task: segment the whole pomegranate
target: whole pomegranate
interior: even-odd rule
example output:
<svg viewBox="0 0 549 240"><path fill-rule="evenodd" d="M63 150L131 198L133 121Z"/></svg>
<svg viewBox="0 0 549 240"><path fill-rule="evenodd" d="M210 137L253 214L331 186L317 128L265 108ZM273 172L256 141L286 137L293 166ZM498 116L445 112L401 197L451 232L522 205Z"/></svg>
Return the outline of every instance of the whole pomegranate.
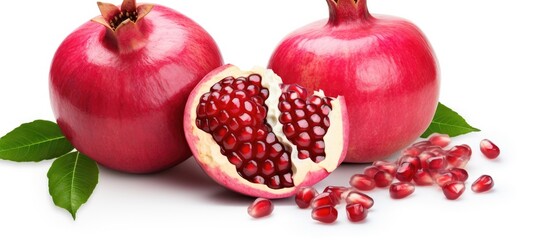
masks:
<svg viewBox="0 0 549 240"><path fill-rule="evenodd" d="M348 106L350 128L349 145L346 162L369 162L381 159L408 145L420 136L429 125L437 106L439 90L439 74L436 57L427 39L415 25L405 20L393 17L372 15L368 11L365 0L327 0L330 12L329 19L316 22L306 26L292 33L283 40L274 52L268 66L282 77L286 83L297 83L308 89L323 89L327 95L344 95Z"/></svg>
<svg viewBox="0 0 549 240"><path fill-rule="evenodd" d="M150 173L171 167L190 157L191 153L185 140L182 125L183 108L190 92L200 79L209 72L222 64L222 58L215 42L206 31L190 19L172 9L158 5L146 4L137 5L135 0L124 0L120 7L105 3L98 3L101 15L82 25L68 36L59 47L53 59L50 74L50 93L53 110L59 125L65 135L77 149L106 167L129 173Z"/></svg>
<svg viewBox="0 0 549 240"><path fill-rule="evenodd" d="M327 97L321 92L309 92L297 85L284 83L272 70L257 68L245 72L232 65L225 65L209 73L195 88L191 93L185 109L184 122L185 135L195 158L204 171L217 182L226 187L240 193L252 196L267 198L281 198L294 195L301 186L311 186L323 179L336 169L343 160L347 149L348 124L344 97Z"/></svg>

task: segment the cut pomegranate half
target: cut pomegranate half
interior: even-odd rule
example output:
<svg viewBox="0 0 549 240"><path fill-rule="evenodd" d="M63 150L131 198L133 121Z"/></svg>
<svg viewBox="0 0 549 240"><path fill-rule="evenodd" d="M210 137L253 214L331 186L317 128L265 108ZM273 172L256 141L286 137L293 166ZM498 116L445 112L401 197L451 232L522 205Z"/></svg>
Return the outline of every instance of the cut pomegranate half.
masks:
<svg viewBox="0 0 549 240"><path fill-rule="evenodd" d="M208 175L222 185L246 195L269 198L281 198L293 195L300 186L311 186L321 180L338 167L345 157L347 147L348 125L343 97L332 98L324 96L321 90L309 96L306 90L297 85L285 85L279 77L270 70L259 68L244 72L232 65L226 65L208 74L192 91L185 110L184 125L186 137L195 158Z"/></svg>

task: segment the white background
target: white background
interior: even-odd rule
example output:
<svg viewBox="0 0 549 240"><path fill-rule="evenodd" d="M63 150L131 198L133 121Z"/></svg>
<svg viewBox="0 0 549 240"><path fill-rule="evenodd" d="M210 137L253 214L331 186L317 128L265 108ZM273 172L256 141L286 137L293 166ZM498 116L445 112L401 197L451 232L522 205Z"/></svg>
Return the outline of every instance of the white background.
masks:
<svg viewBox="0 0 549 240"><path fill-rule="evenodd" d="M89 201L79 211L75 222L65 210L54 206L48 193L46 173L52 162L30 163L0 162L0 239L30 239L34 237L53 239L115 239L191 239L211 237L225 237L238 239L287 238L295 234L305 239L344 239L348 237L370 239L375 237L425 239L461 239L485 237L526 237L530 239L547 239L546 220L549 213L546 203L548 160L547 156L549 56L549 8L545 1L475 0L448 1L430 0L370 0L370 12L400 16L415 22L429 38L438 56L442 73L441 101L462 114L470 123L484 131L453 139L455 144L466 143L473 146L474 154L469 166L471 177L475 178L482 174L491 174L496 182L495 190L485 194L475 194L468 189L459 201L448 201L436 187L418 188L410 198L398 201L389 199L387 190L378 190L370 193L376 202L365 223L349 224L340 205L340 219L333 225L319 224L311 220L309 211L296 209L292 199L277 200L274 214L266 219L253 220L245 212L252 199L227 191L212 181L198 168L192 159L168 171L153 175L127 175L101 168L99 182ZM3 3L0 24L0 136L23 123L38 119L53 120L48 93L48 74L51 59L58 45L74 29L98 14L94 0L76 1L49 0L45 1L8 1ZM276 44L290 31L309 22L327 17L327 6L324 0L231 1L209 0L158 1L162 4L178 10L198 22L216 39L226 62L249 68L255 65L265 65ZM328 185L346 184L352 174L360 172L365 165L344 165L317 186L321 189ZM487 161L478 150L478 142L489 137L501 147L503 153L497 161Z"/></svg>

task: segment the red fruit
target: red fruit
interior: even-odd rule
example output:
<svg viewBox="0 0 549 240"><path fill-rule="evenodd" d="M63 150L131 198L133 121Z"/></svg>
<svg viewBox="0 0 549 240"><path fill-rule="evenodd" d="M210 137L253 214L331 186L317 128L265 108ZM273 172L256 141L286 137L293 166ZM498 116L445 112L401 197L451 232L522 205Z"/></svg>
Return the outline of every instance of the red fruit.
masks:
<svg viewBox="0 0 549 240"><path fill-rule="evenodd" d="M380 170L384 171L392 175L393 177L396 173L397 167L398 166L394 163L382 160L377 160L379 161L374 161L372 165Z"/></svg>
<svg viewBox="0 0 549 240"><path fill-rule="evenodd" d="M457 181L450 181L442 186L442 188L443 192L447 199L452 200L454 200L458 198L462 195L465 190L465 186L463 182Z"/></svg>
<svg viewBox="0 0 549 240"><path fill-rule="evenodd" d="M362 191L368 191L374 189L376 186L374 179L363 174L356 174L351 177L351 178L349 182L350 185L355 188Z"/></svg>
<svg viewBox="0 0 549 240"><path fill-rule="evenodd" d="M472 190L477 193L485 192L488 191L493 188L494 184L494 182L491 176L487 175L483 175L477 179L472 185Z"/></svg>
<svg viewBox="0 0 549 240"><path fill-rule="evenodd" d="M350 221L353 222L359 222L365 219L367 215L367 212L364 207L360 204L348 204L346 207L347 216Z"/></svg>
<svg viewBox="0 0 549 240"><path fill-rule="evenodd" d="M451 155L459 157L464 157L470 159L470 158L472 155L472 151L470 147L468 145L464 144L462 145L457 145L450 149L447 153L449 155Z"/></svg>
<svg viewBox="0 0 549 240"><path fill-rule="evenodd" d="M422 168L420 159L416 156L404 155L398 159L398 165L400 165L403 163L410 163L415 166L416 169L420 169ZM398 173L398 170L397 171Z"/></svg>
<svg viewBox="0 0 549 240"><path fill-rule="evenodd" d="M399 183L394 183L390 186L389 190L391 198L396 199L401 199L406 197L410 195L414 192L415 188L413 184L406 182L397 182Z"/></svg>
<svg viewBox="0 0 549 240"><path fill-rule="evenodd" d="M447 134L443 134L435 133L428 137L429 142L430 142L434 145L438 146L442 148L448 146L451 141L451 139L449 135Z"/></svg>
<svg viewBox="0 0 549 240"><path fill-rule="evenodd" d="M348 152L346 162L370 162L385 158L408 145L420 136L430 123L437 106L439 90L439 73L435 55L425 36L414 24L402 19L380 15L372 16L366 6L366 0L328 0L330 16L328 20L313 23L292 33L283 40L274 52L268 66L289 83L297 83L310 90L320 86L329 95L344 95L348 103L351 132Z"/></svg>
<svg viewBox="0 0 549 240"><path fill-rule="evenodd" d="M311 215L313 219L324 223L332 223L336 221L338 216L338 212L337 211L333 206L327 205L326 206L322 206L317 208L314 208Z"/></svg>
<svg viewBox="0 0 549 240"><path fill-rule="evenodd" d="M210 35L201 27L185 16L169 8L159 5L145 4L136 4L134 0L125 0L120 7L106 3L98 3L102 15L85 23L69 35L58 48L52 61L49 82L52 106L57 122L64 134L78 150L104 166L124 172L137 173L147 173L159 171L175 165L190 157L191 153L184 138L182 125L183 117L183 107L191 90L200 79L223 62L218 47Z"/></svg>
<svg viewBox="0 0 549 240"><path fill-rule="evenodd" d="M437 172L432 174L432 176L434 180L437 184L438 185L442 187L443 186L447 183L452 181L456 181L459 179L451 172L447 171L443 171L441 172Z"/></svg>
<svg viewBox="0 0 549 240"><path fill-rule="evenodd" d="M328 205L333 206L337 206L335 205L339 204L339 200L332 194L328 192L323 192L316 196L311 202L311 206L312 208L316 208L322 206Z"/></svg>
<svg viewBox="0 0 549 240"><path fill-rule="evenodd" d="M417 169L415 165L409 162L404 162L402 163L401 163L397 170L396 175L395 177L400 181L405 182L411 182L414 176L417 171Z"/></svg>
<svg viewBox="0 0 549 240"><path fill-rule="evenodd" d="M336 201L336 203L337 205L342 197L343 193L349 190L349 188L341 186L327 186L323 191L323 192L332 194L332 195Z"/></svg>
<svg viewBox="0 0 549 240"><path fill-rule="evenodd" d="M373 166L369 166L371 167L366 167L363 172L365 176L372 178L374 178L375 175L380 171L377 167Z"/></svg>
<svg viewBox="0 0 549 240"><path fill-rule="evenodd" d="M346 198L346 200L345 198L347 204L355 204L357 203L363 205L365 209L370 209L374 204L374 200L370 197L368 195L358 192L354 191L350 191Z"/></svg>
<svg viewBox="0 0 549 240"><path fill-rule="evenodd" d="M346 112L343 97L334 98L324 97L320 91L317 95L308 95L306 91L297 85L284 85L279 77L270 70L257 68L251 71L242 71L233 65L226 65L211 72L195 87L191 93L185 109L184 122L185 135L195 158L207 174L223 186L246 195L270 198L281 198L293 195L300 186L311 186L323 179L339 166L345 157L348 130Z"/></svg>
<svg viewBox="0 0 549 240"><path fill-rule="evenodd" d="M459 168L452 168L448 170L450 172L455 176L456 180L464 182L468 179L469 176L467 171L465 169Z"/></svg>
<svg viewBox="0 0 549 240"><path fill-rule="evenodd" d="M483 154L488 158L490 159L494 159L498 157L500 153L500 151L499 147L489 140L487 139L485 139L480 142L480 149Z"/></svg>
<svg viewBox="0 0 549 240"><path fill-rule="evenodd" d="M274 206L272 202L268 199L262 198L257 198L248 208L248 214L251 216L255 218L259 218L264 217L269 215L273 212Z"/></svg>
<svg viewBox="0 0 549 240"><path fill-rule="evenodd" d="M381 188L389 186L392 182L394 178L393 175L390 174L384 171L379 171L379 172L375 174L374 179L375 182L377 187Z"/></svg>
<svg viewBox="0 0 549 240"><path fill-rule="evenodd" d="M413 178L414 182L419 186L425 186L432 185L434 182L430 174L426 171L422 169L421 169L417 171Z"/></svg>
<svg viewBox="0 0 549 240"><path fill-rule="evenodd" d="M448 163L445 156L439 156L437 157L433 157L428 159L427 161L428 169L431 171L441 171L447 168L448 164Z"/></svg>
<svg viewBox="0 0 549 240"><path fill-rule="evenodd" d="M307 208L310 206L311 202L318 194L317 190L315 188L311 187L302 187L297 190L297 192L295 196L295 201L299 208Z"/></svg>

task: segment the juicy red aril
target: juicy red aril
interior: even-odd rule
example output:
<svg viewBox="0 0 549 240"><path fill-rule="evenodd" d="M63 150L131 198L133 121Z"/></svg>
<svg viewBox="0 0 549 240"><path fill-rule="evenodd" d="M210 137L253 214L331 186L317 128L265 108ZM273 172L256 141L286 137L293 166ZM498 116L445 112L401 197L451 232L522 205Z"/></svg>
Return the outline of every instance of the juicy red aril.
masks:
<svg viewBox="0 0 549 240"><path fill-rule="evenodd" d="M309 158L315 162L322 162L325 158L325 146L323 138L327 132L329 125L323 124L323 122L329 122L328 114L331 112L331 105L327 104L332 100L328 98L321 98L317 96L308 96L305 89L296 85L285 85L283 89L278 107L281 112L279 120L283 125L283 131L290 142L296 145L300 154L297 156L301 159Z"/></svg>
<svg viewBox="0 0 549 240"><path fill-rule="evenodd" d="M367 215L367 212L365 208L360 204L348 204L346 207L346 211L348 219L352 222L357 222L361 221L365 219Z"/></svg>
<svg viewBox="0 0 549 240"><path fill-rule="evenodd" d="M436 156L438 157L433 157L428 159L427 161L428 167L429 170L436 171L440 171L446 169L446 168L448 165L448 163L445 156Z"/></svg>
<svg viewBox="0 0 549 240"><path fill-rule="evenodd" d="M465 169L459 168L452 168L448 170L450 172L455 176L456 180L464 182L468 179L469 176L467 171Z"/></svg>
<svg viewBox="0 0 549 240"><path fill-rule="evenodd" d="M392 175L393 177L396 173L396 171L397 167L396 164L386 161L380 160L378 161L373 162L373 166L377 167L378 169L386 172Z"/></svg>
<svg viewBox="0 0 549 240"><path fill-rule="evenodd" d="M347 187L341 186L328 186L322 191L325 193L330 193L334 198L335 201L336 199L336 204L338 204L341 198L343 193L349 190Z"/></svg>
<svg viewBox="0 0 549 240"><path fill-rule="evenodd" d="M432 135L431 135L428 140L430 142L434 145L444 148L444 147L448 146L451 141L451 139L449 135L445 134L440 134L436 133Z"/></svg>
<svg viewBox="0 0 549 240"><path fill-rule="evenodd" d="M424 186L433 185L434 182L430 174L426 171L422 169L421 169L417 171L413 178L414 182L419 186Z"/></svg>
<svg viewBox="0 0 549 240"><path fill-rule="evenodd" d="M357 203L362 205L365 209L369 209L374 205L374 201L372 198L365 194L355 191L351 191L346 197L345 199L347 204L355 204Z"/></svg>
<svg viewBox="0 0 549 240"><path fill-rule="evenodd" d="M406 182L397 182L399 183L395 183L391 184L389 190L391 198L396 199L401 199L406 197L410 195L414 192L415 188L413 184Z"/></svg>
<svg viewBox="0 0 549 240"><path fill-rule="evenodd" d="M371 167L366 167L363 172L364 175L371 178L375 178L373 177L380 171L377 167L373 166L369 166Z"/></svg>
<svg viewBox="0 0 549 240"><path fill-rule="evenodd" d="M259 218L267 216L271 214L274 208L274 206L272 202L268 199L262 198L257 198L248 208L248 214L253 217L255 218Z"/></svg>
<svg viewBox="0 0 549 240"><path fill-rule="evenodd" d="M299 208L307 208L310 206L311 202L318 194L317 190L312 187L301 187L297 192L295 196L295 201Z"/></svg>
<svg viewBox="0 0 549 240"><path fill-rule="evenodd" d="M458 198L462 195L465 190L465 186L463 182L457 181L450 181L443 185L442 188L443 192L447 199L452 200L454 200Z"/></svg>
<svg viewBox="0 0 549 240"><path fill-rule="evenodd" d="M483 175L477 179L472 185L472 189L473 191L478 193L483 192L485 192L493 188L494 184L494 182L491 176L487 175Z"/></svg>
<svg viewBox="0 0 549 240"><path fill-rule="evenodd" d="M464 144L462 145L457 145L450 149L447 153L448 155L452 155L454 156L470 158L472 154L472 150L471 149L468 145Z"/></svg>
<svg viewBox="0 0 549 240"><path fill-rule="evenodd" d="M336 198L335 196L330 193L326 192L322 193L321 193L314 198L311 202L311 206L312 208L316 208L322 206L328 205L332 206L336 206L339 202Z"/></svg>
<svg viewBox="0 0 549 240"><path fill-rule="evenodd" d="M398 163L398 165L400 165L404 163L410 163L415 166L416 169L418 169L422 168L420 159L418 157L414 156L407 155L403 155L403 156L399 158ZM398 172L398 169L397 170Z"/></svg>
<svg viewBox="0 0 549 240"><path fill-rule="evenodd" d="M456 176L451 172L447 171L441 171L443 172L433 173L432 176L437 184L438 185L442 187L443 186L447 183L452 181L456 181L458 180Z"/></svg>
<svg viewBox="0 0 549 240"><path fill-rule="evenodd" d="M313 219L324 223L332 223L336 221L338 216L338 213L334 206L329 205L325 205L327 206L321 206L313 209L311 215Z"/></svg>
<svg viewBox="0 0 549 240"><path fill-rule="evenodd" d="M390 174L384 171L381 170L375 174L374 179L376 186L381 188L389 186L392 182L394 178L393 175Z"/></svg>
<svg viewBox="0 0 549 240"><path fill-rule="evenodd" d="M447 162L451 165L458 168L464 168L467 164L469 160L469 157L465 156L458 156L450 155L446 155Z"/></svg>
<svg viewBox="0 0 549 240"><path fill-rule="evenodd" d="M396 172L396 173L395 177L400 181L405 182L411 182L414 176L417 171L417 169L415 165L409 162L404 162L400 164Z"/></svg>
<svg viewBox="0 0 549 240"><path fill-rule="evenodd" d="M480 142L480 149L483 154L488 158L490 159L494 159L498 157L500 153L500 151L499 147L489 140L487 139L485 139Z"/></svg>
<svg viewBox="0 0 549 240"><path fill-rule="evenodd" d="M374 189L376 186L374 179L363 174L356 174L351 177L351 178L349 182L350 185L355 188L362 191L368 191Z"/></svg>

